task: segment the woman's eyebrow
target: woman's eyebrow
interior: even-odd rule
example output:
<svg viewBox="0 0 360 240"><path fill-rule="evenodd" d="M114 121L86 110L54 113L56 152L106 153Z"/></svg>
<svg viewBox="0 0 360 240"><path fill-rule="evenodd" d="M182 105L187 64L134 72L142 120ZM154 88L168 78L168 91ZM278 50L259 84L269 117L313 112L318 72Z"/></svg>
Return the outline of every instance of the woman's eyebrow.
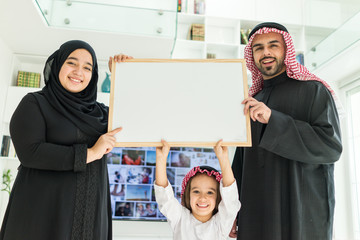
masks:
<svg viewBox="0 0 360 240"><path fill-rule="evenodd" d="M73 60L79 61L77 58L73 57L68 57L67 60L70 60L68 59ZM87 64L91 66L92 68L93 65L89 62L84 62Z"/></svg>

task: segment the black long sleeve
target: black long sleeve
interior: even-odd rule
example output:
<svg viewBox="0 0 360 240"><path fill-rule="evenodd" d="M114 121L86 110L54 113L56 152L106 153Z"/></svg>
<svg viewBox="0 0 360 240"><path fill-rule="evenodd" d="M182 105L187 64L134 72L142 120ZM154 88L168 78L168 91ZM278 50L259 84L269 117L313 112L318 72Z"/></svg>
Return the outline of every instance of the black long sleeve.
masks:
<svg viewBox="0 0 360 240"><path fill-rule="evenodd" d="M262 137L259 146L269 151L285 158L305 163L320 164L333 163L339 159L342 149L339 121L336 107L328 90L323 85L317 85L314 94L308 107L308 120L296 119L288 114L283 113L276 110L272 110L271 117Z"/></svg>
<svg viewBox="0 0 360 240"><path fill-rule="evenodd" d="M10 133L21 164L26 167L31 168L47 170L66 171L85 171L86 163L87 144L76 144L76 130L72 124L54 111L50 112L43 112L36 100L30 93L23 98L13 115L10 124Z"/></svg>

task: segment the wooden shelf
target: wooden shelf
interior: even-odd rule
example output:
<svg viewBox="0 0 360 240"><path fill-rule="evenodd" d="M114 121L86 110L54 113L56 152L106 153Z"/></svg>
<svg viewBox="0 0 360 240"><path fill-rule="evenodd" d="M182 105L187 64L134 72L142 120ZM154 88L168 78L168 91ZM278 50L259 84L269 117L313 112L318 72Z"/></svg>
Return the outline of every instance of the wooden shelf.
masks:
<svg viewBox="0 0 360 240"><path fill-rule="evenodd" d="M1 156L0 159L0 161L19 161L17 157L7 157Z"/></svg>

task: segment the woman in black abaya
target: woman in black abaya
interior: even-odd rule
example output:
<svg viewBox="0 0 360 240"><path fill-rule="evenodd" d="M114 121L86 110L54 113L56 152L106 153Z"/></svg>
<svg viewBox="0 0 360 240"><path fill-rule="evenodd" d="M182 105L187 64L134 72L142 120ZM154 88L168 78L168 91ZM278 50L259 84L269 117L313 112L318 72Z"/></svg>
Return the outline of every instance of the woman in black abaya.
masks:
<svg viewBox="0 0 360 240"><path fill-rule="evenodd" d="M122 129L115 129L107 134L108 114L108 107L96 101L97 93L98 67L95 53L91 46L84 41L74 40L65 43L47 59L44 70L45 86L41 91L27 94L22 100L13 114L10 124L10 133L21 164L13 187L1 229L0 239L5 240L68 240L101 240L112 239L110 198L108 181L107 166L104 155L112 150L116 141L114 135Z"/></svg>

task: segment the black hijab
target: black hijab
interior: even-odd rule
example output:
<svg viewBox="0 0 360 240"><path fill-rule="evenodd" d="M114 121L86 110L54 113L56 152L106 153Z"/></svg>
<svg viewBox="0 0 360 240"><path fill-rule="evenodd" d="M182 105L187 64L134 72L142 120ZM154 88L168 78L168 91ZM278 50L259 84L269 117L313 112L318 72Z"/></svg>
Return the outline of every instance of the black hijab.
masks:
<svg viewBox="0 0 360 240"><path fill-rule="evenodd" d="M98 70L96 55L92 47L86 42L78 40L72 40L65 43L47 59L44 70L45 87L42 90L47 100L54 108L77 126L80 130L89 135L97 137L106 132L108 120L107 109L105 105L96 102L97 94ZM70 54L77 49L85 49L91 54L93 62L92 76L88 86L80 92L74 93L67 91L61 84L59 78L59 73L62 66Z"/></svg>

